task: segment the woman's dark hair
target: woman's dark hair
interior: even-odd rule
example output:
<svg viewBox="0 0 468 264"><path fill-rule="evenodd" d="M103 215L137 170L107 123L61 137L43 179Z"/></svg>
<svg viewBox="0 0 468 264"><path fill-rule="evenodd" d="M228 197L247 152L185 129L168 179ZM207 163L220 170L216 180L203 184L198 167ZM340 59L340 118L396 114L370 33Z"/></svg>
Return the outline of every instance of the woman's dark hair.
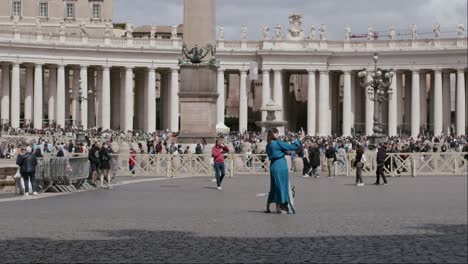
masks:
<svg viewBox="0 0 468 264"><path fill-rule="evenodd" d="M272 142L271 141L275 140L274 139L274 135L275 133L279 133L278 129L276 128L270 128L267 133L267 140L268 144Z"/></svg>
<svg viewBox="0 0 468 264"><path fill-rule="evenodd" d="M357 150L356 148L356 153L361 154L365 153L364 152L364 147L362 145L358 145Z"/></svg>

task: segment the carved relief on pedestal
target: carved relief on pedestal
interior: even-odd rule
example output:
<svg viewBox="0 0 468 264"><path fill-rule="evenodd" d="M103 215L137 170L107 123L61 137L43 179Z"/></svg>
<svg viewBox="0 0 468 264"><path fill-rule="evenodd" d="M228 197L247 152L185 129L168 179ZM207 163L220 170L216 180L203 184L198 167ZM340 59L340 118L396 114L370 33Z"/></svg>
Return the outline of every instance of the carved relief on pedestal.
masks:
<svg viewBox="0 0 468 264"><path fill-rule="evenodd" d="M302 21L303 15L301 14L291 14L289 17L290 28L288 30L288 39L291 40L304 40L304 31L302 27Z"/></svg>

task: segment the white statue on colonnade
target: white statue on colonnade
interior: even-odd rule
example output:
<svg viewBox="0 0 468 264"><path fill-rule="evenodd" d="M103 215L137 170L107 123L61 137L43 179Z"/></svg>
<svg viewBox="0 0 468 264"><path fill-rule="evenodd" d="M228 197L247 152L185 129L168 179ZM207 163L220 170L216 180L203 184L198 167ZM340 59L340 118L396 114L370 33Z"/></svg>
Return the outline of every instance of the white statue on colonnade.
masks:
<svg viewBox="0 0 468 264"><path fill-rule="evenodd" d="M439 39L440 37L440 24L438 23L436 23L433 28L434 37L435 39Z"/></svg>
<svg viewBox="0 0 468 264"><path fill-rule="evenodd" d="M283 38L282 26L279 24L278 23L275 27L275 40L282 40Z"/></svg>
<svg viewBox="0 0 468 264"><path fill-rule="evenodd" d="M218 29L219 31L219 40L224 40L225 36L224 38L224 26L222 25L220 25Z"/></svg>
<svg viewBox="0 0 468 264"><path fill-rule="evenodd" d="M242 25L241 28L241 40L245 41L246 39L247 41L247 27L244 25Z"/></svg>
<svg viewBox="0 0 468 264"><path fill-rule="evenodd" d="M457 30L457 34L458 38L464 38L464 33L465 29L464 24L460 23L459 25L458 23Z"/></svg>
<svg viewBox="0 0 468 264"><path fill-rule="evenodd" d="M394 40L396 37L396 28L393 24L392 26L391 24L388 37L391 39L389 40Z"/></svg>
<svg viewBox="0 0 468 264"><path fill-rule="evenodd" d="M348 24L345 28L345 40L349 41L351 37L352 31L350 24L349 26Z"/></svg>
<svg viewBox="0 0 468 264"><path fill-rule="evenodd" d="M368 27L367 40L371 41L375 39L375 33L374 29L372 25L368 25Z"/></svg>
<svg viewBox="0 0 468 264"><path fill-rule="evenodd" d="M324 24L322 24L320 28L320 39L321 41L325 41L328 39L326 38L327 32L326 25Z"/></svg>
<svg viewBox="0 0 468 264"><path fill-rule="evenodd" d="M410 27L410 32L413 40L417 39L418 37L417 31L417 27L416 24L412 24Z"/></svg>
<svg viewBox="0 0 468 264"><path fill-rule="evenodd" d="M269 31L269 27L267 26L262 26L262 30L263 40L269 40L270 38Z"/></svg>

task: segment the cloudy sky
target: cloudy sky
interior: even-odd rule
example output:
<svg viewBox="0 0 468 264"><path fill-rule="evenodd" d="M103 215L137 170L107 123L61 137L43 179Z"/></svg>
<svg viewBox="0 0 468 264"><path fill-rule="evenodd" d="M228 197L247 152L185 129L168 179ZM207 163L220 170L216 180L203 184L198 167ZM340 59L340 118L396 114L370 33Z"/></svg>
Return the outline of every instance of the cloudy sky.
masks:
<svg viewBox="0 0 468 264"><path fill-rule="evenodd" d="M216 0L217 7L217 25L225 25L225 39L240 39L240 28L243 23L248 27L248 38L253 40L261 38L261 27L265 25L270 27L270 33L277 23L282 24L284 32L288 27L288 13L303 13L304 30L308 34L310 25L326 24L329 33L328 39L340 40L344 38L344 29L348 23L352 28L353 34L366 34L368 25L373 25L374 29L386 35L390 24L394 24L400 34L408 34L411 23L417 24L419 37L431 37L433 24L439 21L443 35L455 36L457 23L463 23L467 29L467 0L314 0ZM183 23L183 0L114 0L114 22L130 22L136 25L150 24L159 25L170 25Z"/></svg>

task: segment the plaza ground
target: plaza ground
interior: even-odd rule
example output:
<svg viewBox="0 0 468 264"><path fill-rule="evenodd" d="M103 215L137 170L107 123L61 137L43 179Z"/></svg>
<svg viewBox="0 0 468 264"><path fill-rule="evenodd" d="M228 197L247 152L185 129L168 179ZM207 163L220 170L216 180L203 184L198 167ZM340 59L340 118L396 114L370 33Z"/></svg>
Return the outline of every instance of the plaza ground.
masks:
<svg viewBox="0 0 468 264"><path fill-rule="evenodd" d="M374 177L364 179L368 185L361 187L353 186L354 178L339 177L331 179L324 177L317 179L292 176L292 184L296 186L297 215L280 215L263 213L269 182L268 176L239 176L225 179L222 191L215 190L215 184L207 178L155 179L149 181L118 186L111 190L100 190L43 198L0 203L0 240L1 262L181 262L295 262L428 263L453 262L464 263L467 259L467 177L411 177L389 178L390 186L373 186Z"/></svg>

